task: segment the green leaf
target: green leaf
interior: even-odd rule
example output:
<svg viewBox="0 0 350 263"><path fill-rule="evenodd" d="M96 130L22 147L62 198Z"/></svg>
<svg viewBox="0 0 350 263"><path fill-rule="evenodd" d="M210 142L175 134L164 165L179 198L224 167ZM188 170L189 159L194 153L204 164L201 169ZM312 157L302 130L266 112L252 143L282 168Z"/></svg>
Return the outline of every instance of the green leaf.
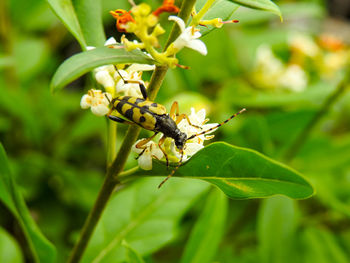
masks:
<svg viewBox="0 0 350 263"><path fill-rule="evenodd" d="M73 0L73 4L81 27L82 32L86 41L87 45L92 46L102 46L106 40L103 27L101 4L101 0Z"/></svg>
<svg viewBox="0 0 350 263"><path fill-rule="evenodd" d="M71 0L47 0L47 1L54 12L61 21L78 41L83 49L85 48L86 44L80 25L77 17Z"/></svg>
<svg viewBox="0 0 350 263"><path fill-rule="evenodd" d="M126 249L126 251L127 263L144 263L144 261L137 251L132 248L124 239L122 242L122 244Z"/></svg>
<svg viewBox="0 0 350 263"><path fill-rule="evenodd" d="M74 80L97 67L110 64L126 64L131 63L150 64L154 64L156 62L142 52L138 50L134 50L129 52L122 48L118 48L98 47L98 48L80 53L77 54L64 61L57 70L52 79L51 86L51 91L55 92L55 91L59 90L69 83Z"/></svg>
<svg viewBox="0 0 350 263"><path fill-rule="evenodd" d="M172 240L175 236L179 221L183 215L204 192L208 189L209 185L200 181L192 180L186 180L175 178L158 190L157 187L164 178L145 178L136 181L129 187L112 196L97 226L83 258L82 262L118 262L125 261L126 257L125 249L121 244L122 240L126 240L130 246L138 252L141 256L147 255L157 250Z"/></svg>
<svg viewBox="0 0 350 263"><path fill-rule="evenodd" d="M211 7L205 15L204 14L203 20L209 20L217 18L221 18L224 22L225 21L233 19L233 16L235 12L239 7L239 5L238 5L226 0L217 0ZM205 35L218 28L211 26L207 26L209 27L201 27L200 34Z"/></svg>
<svg viewBox="0 0 350 263"><path fill-rule="evenodd" d="M175 176L187 177L201 179L211 183L218 187L227 195L231 198L237 199L256 198L266 197L279 194L284 195L296 199L302 199L307 198L313 195L314 191L310 183L294 170L253 150L249 149L232 146L223 142L217 142L211 144L200 151L181 167L176 171ZM169 174L165 166L156 161L152 171L139 171L135 174L141 175L160 176L165 176Z"/></svg>
<svg viewBox="0 0 350 263"><path fill-rule="evenodd" d="M211 193L207 200L204 210L195 225L191 233L189 240L186 245L184 253L181 260L181 263L208 263L212 262L217 250L223 235L225 227L225 224L228 206L227 197L221 192L215 189Z"/></svg>
<svg viewBox="0 0 350 263"><path fill-rule="evenodd" d="M51 243L43 236L39 229L30 215L23 198L20 193L15 183L11 174L6 155L5 151L1 143L0 146L0 199L4 204L12 213L17 220L23 231L29 245L29 248L35 262L54 262L55 256L55 249Z"/></svg>
<svg viewBox="0 0 350 263"><path fill-rule="evenodd" d="M20 248L17 243L4 229L0 228L0 262L13 263L19 263L23 262L23 257Z"/></svg>
<svg viewBox="0 0 350 263"><path fill-rule="evenodd" d="M261 258L258 262L267 263L289 262L288 259L293 257L291 249L292 245L293 236L295 232L296 224L296 220L295 201L282 196L276 196L264 200L263 204L259 212L258 231L260 254Z"/></svg>
<svg viewBox="0 0 350 263"><path fill-rule="evenodd" d="M249 8L267 11L271 12L279 16L282 21L282 14L278 6L271 1L269 0L230 0L235 3Z"/></svg>

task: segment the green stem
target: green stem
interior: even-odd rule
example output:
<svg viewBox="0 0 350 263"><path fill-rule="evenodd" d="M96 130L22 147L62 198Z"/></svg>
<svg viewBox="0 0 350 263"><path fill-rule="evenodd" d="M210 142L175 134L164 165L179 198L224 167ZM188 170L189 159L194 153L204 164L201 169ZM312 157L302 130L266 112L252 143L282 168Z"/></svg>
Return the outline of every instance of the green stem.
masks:
<svg viewBox="0 0 350 263"><path fill-rule="evenodd" d="M342 81L338 85L334 92L330 94L324 102L321 107L318 111L307 124L288 149L285 153L283 159L287 161L291 161L297 154L306 141L313 129L319 122L322 118L329 110L340 96L345 92L349 82L349 71L346 71L345 75Z"/></svg>
<svg viewBox="0 0 350 263"><path fill-rule="evenodd" d="M79 262L83 253L87 246L94 229L97 224L108 201L115 187L120 182L111 177L106 177L106 178L99 193L95 203L86 220L81 233L79 240L74 247L70 256L67 262Z"/></svg>
<svg viewBox="0 0 350 263"><path fill-rule="evenodd" d="M120 173L118 178L121 180L122 177L127 177L132 175L139 170L139 166L136 166Z"/></svg>
<svg viewBox="0 0 350 263"><path fill-rule="evenodd" d="M116 147L117 129L117 123L113 121L107 120L108 124L107 144L107 169L112 163L114 159L115 161L116 155Z"/></svg>
<svg viewBox="0 0 350 263"><path fill-rule="evenodd" d="M209 9L213 4L216 0L208 0L198 13L194 16L190 25L191 26L197 26L202 18L207 12Z"/></svg>
<svg viewBox="0 0 350 263"><path fill-rule="evenodd" d="M180 11L178 14L178 18L179 17L186 23L188 20L195 4L196 0L184 0L182 3ZM172 28L172 30L166 43L164 50L166 50L169 45L174 41L176 40L176 38L181 34L180 29L176 22Z"/></svg>
<svg viewBox="0 0 350 263"><path fill-rule="evenodd" d="M106 205L115 187L120 184L118 176L123 170L132 146L135 142L139 134L141 128L138 126L130 126L126 134L117 156L107 170L105 180L96 200L93 208L90 212L83 227L78 241L75 245L69 258L67 263L74 263L79 262L84 252ZM157 66L152 75L150 83L147 90L150 100L154 100L159 90L168 68L165 66ZM178 16L186 22L188 19L195 2L195 0L184 0ZM179 28L174 26L173 27L168 40L167 45L176 39L180 33Z"/></svg>

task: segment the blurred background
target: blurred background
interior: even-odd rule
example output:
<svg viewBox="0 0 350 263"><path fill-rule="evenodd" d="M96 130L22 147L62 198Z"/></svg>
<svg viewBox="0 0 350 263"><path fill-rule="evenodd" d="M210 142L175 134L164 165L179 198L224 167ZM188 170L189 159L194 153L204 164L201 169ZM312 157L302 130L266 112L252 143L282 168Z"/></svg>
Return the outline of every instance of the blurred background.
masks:
<svg viewBox="0 0 350 263"><path fill-rule="evenodd" d="M177 69L169 70L156 100L169 108L174 99L180 102L180 112L189 113L191 107L207 109L211 122L220 122L241 108L246 107L248 111L218 130L214 138L238 146L251 148L289 165L299 171L312 182L317 191L315 196L307 200L295 201L279 196L261 200L229 201L223 236L216 251L213 262L350 262L350 94L345 90L337 90L350 56L350 2L346 0L321 0L303 1L281 0L276 2L283 12L283 23L273 14L240 7L236 12L237 24L227 25L203 37L209 53L205 57L191 50L183 50L178 57L181 64L190 66L190 70ZM52 96L49 89L50 80L58 66L67 58L80 51L80 47L43 0L1 0L0 8L0 139L6 149L14 175L33 217L46 237L57 246L57 262L64 262L93 203L103 180L106 163L106 120L80 108L80 98L91 86L89 76L76 80L62 91ZM147 262L178 262L189 234L205 205L209 188L199 192L188 202L187 209L179 219L172 238L143 257ZM6 242L11 243L18 256L13 263L27 260L26 251L19 252L19 248L24 246L20 230L7 209L0 204L1 233L10 241L0 242L0 254L4 253ZM121 35L115 30L115 21L107 12L119 8L129 9L128 1L102 0L103 19L107 38L112 36L119 40ZM310 121L326 105L330 106L294 151L290 150L294 142ZM118 138L120 142L127 127L118 125ZM131 155L127 167L136 166L135 156ZM159 5L160 1L148 1L153 6ZM148 135L147 131L142 131L142 135ZM333 94L335 99L327 100Z"/></svg>

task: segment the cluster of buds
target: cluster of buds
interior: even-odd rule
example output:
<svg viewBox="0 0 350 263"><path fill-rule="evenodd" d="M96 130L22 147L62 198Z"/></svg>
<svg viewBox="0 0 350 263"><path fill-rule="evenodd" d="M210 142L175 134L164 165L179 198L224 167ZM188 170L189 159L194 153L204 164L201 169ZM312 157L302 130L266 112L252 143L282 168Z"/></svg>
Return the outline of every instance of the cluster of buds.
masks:
<svg viewBox="0 0 350 263"><path fill-rule="evenodd" d="M323 35L316 41L310 36L298 33L299 34L291 34L288 39L288 43L290 55L288 62L286 63L276 56L270 47L265 45L259 47L257 51L256 64L253 74L253 79L259 87L276 89L281 88L295 92L300 92L306 89L310 82L310 78L307 72L315 72L319 77L328 79L334 77L335 74L345 67L349 60L350 56L350 49L339 39L333 36Z"/></svg>
<svg viewBox="0 0 350 263"><path fill-rule="evenodd" d="M143 98L138 84L133 83L125 83L124 80L128 80L141 82L147 89L148 83L142 81L142 73L145 71L151 71L155 69L155 65L139 64L124 65L120 64L116 66L112 65L105 65L94 69L94 75L97 82L104 88L105 92L93 89L89 90L88 93L83 96L81 102L81 107L84 109L91 108L92 113L98 116L106 115L109 111L109 103L114 97L123 95ZM105 46L109 46L118 44L116 40L112 37L105 42ZM94 49L96 47L88 46L88 50ZM95 105L99 105L98 109ZM101 93L104 96L100 96ZM109 100L105 99L109 97Z"/></svg>
<svg viewBox="0 0 350 263"><path fill-rule="evenodd" d="M159 16L164 13L179 13L179 8L174 5L174 0L164 0L163 4L155 10L153 12L150 6L144 3L133 6L130 11L119 9L110 12L112 16L116 19L116 27L119 32L131 33L138 37L140 42L136 42L129 41L124 35L122 38L122 42L126 50L130 51L136 49L145 49L158 63L173 67L179 66L178 60L175 56L182 48L187 47L195 50L203 55L207 55L207 49L204 43L198 39L201 35L197 26L213 26L219 28L226 23L234 23L238 20L224 21L220 18L216 18L211 20L201 20L201 18L206 12L199 12L198 15L194 9L192 13L193 18L190 26L186 28L185 22L180 18L176 16L169 16L169 20L175 21L180 28L181 32L180 36L172 43L167 48L164 52L159 52L155 49L160 47L158 37L166 32L159 23ZM212 1L207 1L210 2L201 9L207 10L212 5Z"/></svg>

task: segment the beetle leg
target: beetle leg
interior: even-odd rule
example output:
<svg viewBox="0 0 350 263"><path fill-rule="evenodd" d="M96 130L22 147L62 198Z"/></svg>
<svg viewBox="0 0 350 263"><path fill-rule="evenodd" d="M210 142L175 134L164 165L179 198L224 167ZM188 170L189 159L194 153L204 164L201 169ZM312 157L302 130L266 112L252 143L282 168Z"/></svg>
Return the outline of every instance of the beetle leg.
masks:
<svg viewBox="0 0 350 263"><path fill-rule="evenodd" d="M151 137L142 139L142 140L135 145L136 148L141 149L142 149L142 147L154 138L158 133L159 132L155 132Z"/></svg>
<svg viewBox="0 0 350 263"><path fill-rule="evenodd" d="M161 146L164 142L166 138L167 137L163 135L161 139L159 140L158 145L160 149L163 153L166 159L167 170L169 167L169 160L167 155L165 151Z"/></svg>
<svg viewBox="0 0 350 263"><path fill-rule="evenodd" d="M128 80L124 79L122 75L121 75L119 71L115 66L115 68L117 72L121 78L123 80L124 84L132 84L130 83L138 84L142 95L144 99L147 99L148 96L147 95L146 88L142 82L143 81L135 80Z"/></svg>
<svg viewBox="0 0 350 263"><path fill-rule="evenodd" d="M176 120L176 117L179 116L179 111L178 102L176 101L174 101L171 107L170 112L169 114L172 119L175 120Z"/></svg>
<svg viewBox="0 0 350 263"><path fill-rule="evenodd" d="M143 149L141 153L136 157L136 160L140 158L141 155L145 152L146 148L143 148L145 144L146 144L154 138L158 133L159 132L155 132L151 137L142 139L142 140L138 142L135 146L137 149Z"/></svg>
<svg viewBox="0 0 350 263"><path fill-rule="evenodd" d="M107 115L110 120L117 122L126 124L131 125L136 125L135 123L128 121L116 116L108 114L109 115Z"/></svg>
<svg viewBox="0 0 350 263"><path fill-rule="evenodd" d="M195 127L196 128L202 129L201 127L196 125L192 124L189 118L186 114L182 114L177 117L179 118L176 118L176 124L179 124L181 120L183 120L185 118L191 126Z"/></svg>

